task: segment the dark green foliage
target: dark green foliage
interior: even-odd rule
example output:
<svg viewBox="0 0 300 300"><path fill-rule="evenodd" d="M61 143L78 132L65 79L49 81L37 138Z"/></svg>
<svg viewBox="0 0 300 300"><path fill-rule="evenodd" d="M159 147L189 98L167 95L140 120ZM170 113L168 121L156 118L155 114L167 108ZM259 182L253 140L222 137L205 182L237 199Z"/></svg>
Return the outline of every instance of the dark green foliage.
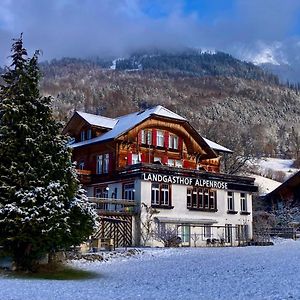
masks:
<svg viewBox="0 0 300 300"><path fill-rule="evenodd" d="M71 160L71 153L67 146L67 139L59 134L60 126L52 117L51 102L51 97L41 97L38 86L40 77L37 61L38 53L37 51L32 58L28 58L21 37L14 42L12 49L12 64L3 76L4 83L0 90L0 239L0 243L12 256L18 267L22 269L31 269L34 262L45 253L79 243L90 235L93 229L94 221L94 216L89 206L85 204L86 199L79 186Z"/></svg>
<svg viewBox="0 0 300 300"><path fill-rule="evenodd" d="M277 84L280 82L276 76L266 72L261 68L252 64L236 59L230 55L222 52L210 53L190 50L185 52L173 53L158 53L153 55L149 54L135 54L130 57L131 58L118 60L116 64L116 69L121 70L130 70L138 69L156 71L162 71L172 73L178 73L191 76L229 76L241 78L259 80Z"/></svg>

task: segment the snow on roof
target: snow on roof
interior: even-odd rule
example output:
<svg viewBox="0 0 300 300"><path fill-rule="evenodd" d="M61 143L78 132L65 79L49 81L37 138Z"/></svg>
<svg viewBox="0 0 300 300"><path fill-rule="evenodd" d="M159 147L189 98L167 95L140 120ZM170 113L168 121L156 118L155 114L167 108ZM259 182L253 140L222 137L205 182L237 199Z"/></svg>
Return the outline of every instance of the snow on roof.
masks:
<svg viewBox="0 0 300 300"><path fill-rule="evenodd" d="M112 129L114 127L118 120L101 116L83 112L77 111L75 112L79 115L91 125Z"/></svg>
<svg viewBox="0 0 300 300"><path fill-rule="evenodd" d="M115 121L114 125L111 130L107 132L102 135L92 139L83 141L78 143L75 143L71 145L72 148L76 148L85 145L103 141L112 139L116 138L134 127L138 124L150 117L152 115L156 115L174 119L186 121L186 119L171 111L159 105L159 106L154 107L143 111L131 113L132 114L125 115L115 119L111 119L94 115L83 113L86 115L97 117L105 119L111 120L111 126L113 123L112 121ZM96 118L89 120L94 121L99 120ZM100 126L105 126L101 125L97 125Z"/></svg>
<svg viewBox="0 0 300 300"><path fill-rule="evenodd" d="M210 147L215 150L223 152L233 153L233 151L225 147L210 140L205 138L203 138L205 141L209 146Z"/></svg>

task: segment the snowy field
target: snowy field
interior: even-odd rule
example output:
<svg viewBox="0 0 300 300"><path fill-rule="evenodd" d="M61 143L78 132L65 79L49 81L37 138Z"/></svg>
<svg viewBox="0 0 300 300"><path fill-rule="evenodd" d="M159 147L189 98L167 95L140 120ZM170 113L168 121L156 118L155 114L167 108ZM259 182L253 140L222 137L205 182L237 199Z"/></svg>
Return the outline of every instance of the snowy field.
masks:
<svg viewBox="0 0 300 300"><path fill-rule="evenodd" d="M147 250L144 254L127 258L121 258L106 262L87 263L77 261L72 264L78 267L97 272L100 277L93 279L78 281L60 281L13 279L5 277L0 278L0 300L27 299L31 300L66 299L74 300L93 299L97 300L122 299L270 299L300 299L300 241L278 241L275 246L263 247L217 248L197 248L159 249Z"/></svg>

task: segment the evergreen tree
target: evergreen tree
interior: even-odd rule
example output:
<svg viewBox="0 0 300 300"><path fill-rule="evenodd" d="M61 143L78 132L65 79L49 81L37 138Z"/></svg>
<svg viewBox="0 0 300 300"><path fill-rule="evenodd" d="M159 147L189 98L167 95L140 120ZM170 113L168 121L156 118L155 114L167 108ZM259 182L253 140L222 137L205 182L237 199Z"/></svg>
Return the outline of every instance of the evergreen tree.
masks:
<svg viewBox="0 0 300 300"><path fill-rule="evenodd" d="M0 86L0 225L0 243L6 252L11 255L18 268L31 270L37 259L49 252L79 244L92 233L95 222L95 213L87 203L86 197L80 188L71 159L71 152L67 145L67 139L60 134L60 126L54 119L52 114L50 97L41 97L38 86L40 77L38 66L38 51L32 58L28 58L21 35L19 39L15 40L12 47L12 64L2 76L4 84Z"/></svg>

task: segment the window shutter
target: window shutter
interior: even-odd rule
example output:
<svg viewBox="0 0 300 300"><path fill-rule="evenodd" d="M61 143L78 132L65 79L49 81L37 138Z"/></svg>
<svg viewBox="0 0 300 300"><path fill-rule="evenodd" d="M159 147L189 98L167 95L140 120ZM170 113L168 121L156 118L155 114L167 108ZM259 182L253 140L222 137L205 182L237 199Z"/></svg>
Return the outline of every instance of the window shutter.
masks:
<svg viewBox="0 0 300 300"><path fill-rule="evenodd" d="M146 153L142 153L141 156L141 160L142 162L146 162Z"/></svg>
<svg viewBox="0 0 300 300"><path fill-rule="evenodd" d="M168 162L168 156L166 155L165 154L162 158L162 162L163 164L167 164Z"/></svg>
<svg viewBox="0 0 300 300"><path fill-rule="evenodd" d="M141 145L142 143L142 131L143 130L139 131L138 136L138 144Z"/></svg>
<svg viewBox="0 0 300 300"><path fill-rule="evenodd" d="M129 152L127 154L127 165L132 165L132 154L133 153Z"/></svg>
<svg viewBox="0 0 300 300"><path fill-rule="evenodd" d="M189 161L185 160L183 160L183 168L189 168Z"/></svg>
<svg viewBox="0 0 300 300"><path fill-rule="evenodd" d="M183 150L183 139L180 137L178 137L178 150L181 151Z"/></svg>
<svg viewBox="0 0 300 300"><path fill-rule="evenodd" d="M164 147L168 149L169 147L169 133L170 132L166 131L164 133Z"/></svg>
<svg viewBox="0 0 300 300"><path fill-rule="evenodd" d="M156 146L157 144L157 130L156 129L152 129L152 142L153 146Z"/></svg>

